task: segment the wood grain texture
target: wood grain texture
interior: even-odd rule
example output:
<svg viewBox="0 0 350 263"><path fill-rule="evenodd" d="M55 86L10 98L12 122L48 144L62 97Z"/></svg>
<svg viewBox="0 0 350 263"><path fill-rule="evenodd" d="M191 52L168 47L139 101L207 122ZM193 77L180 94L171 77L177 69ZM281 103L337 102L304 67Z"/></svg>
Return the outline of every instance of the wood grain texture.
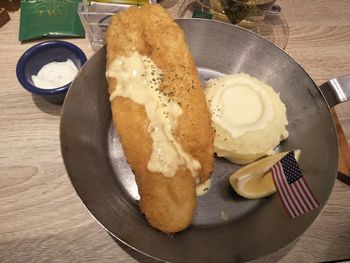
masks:
<svg viewBox="0 0 350 263"><path fill-rule="evenodd" d="M0 29L0 160L0 262L153 262L155 261L134 251L110 237L93 219L81 203L70 182L64 167L59 147L59 124L61 107L47 103L39 98L33 97L21 87L16 78L15 69L18 58L28 48L39 41L23 44L18 43L19 12L10 13L11 21ZM298 63L302 65L318 85L329 79L350 73L350 8L348 0L336 0L332 1L322 0L279 0L290 28L290 37L286 50ZM350 258L350 186L338 181L323 212L316 222L296 241L284 248L255 262L314 262ZM349 102L335 107L348 142L350 142L350 107ZM69 39L83 49L88 57L93 53L86 39ZM172 14L177 14L180 2L172 0L163 1Z"/></svg>

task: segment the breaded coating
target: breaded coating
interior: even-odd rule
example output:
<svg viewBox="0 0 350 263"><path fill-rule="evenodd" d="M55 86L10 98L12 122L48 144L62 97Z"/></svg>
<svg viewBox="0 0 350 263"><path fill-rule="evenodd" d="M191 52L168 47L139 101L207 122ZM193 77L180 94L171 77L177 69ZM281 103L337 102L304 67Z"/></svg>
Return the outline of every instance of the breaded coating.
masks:
<svg viewBox="0 0 350 263"><path fill-rule="evenodd" d="M141 8L132 7L119 13L114 16L106 34L107 44L107 70L115 58L130 55L133 50L151 58L164 75L160 88L166 94L171 94L172 98L181 108L183 112L178 121L174 136L188 154L200 162L199 181L204 182L209 178L213 168L213 142L214 134L210 124L210 115L202 88L197 70L182 31L179 27L160 5L146 5ZM152 152L152 139L147 130L149 122L144 106L136 103L129 98L117 96L111 103L113 121L128 161L135 175L140 197L140 206L147 219L152 226L166 233L173 233L183 230L191 223L196 203L196 195L195 191L196 181L188 168L184 165L180 166L174 177L165 177L162 173L151 172L146 168ZM117 79L108 77L109 91L110 95L116 87Z"/></svg>

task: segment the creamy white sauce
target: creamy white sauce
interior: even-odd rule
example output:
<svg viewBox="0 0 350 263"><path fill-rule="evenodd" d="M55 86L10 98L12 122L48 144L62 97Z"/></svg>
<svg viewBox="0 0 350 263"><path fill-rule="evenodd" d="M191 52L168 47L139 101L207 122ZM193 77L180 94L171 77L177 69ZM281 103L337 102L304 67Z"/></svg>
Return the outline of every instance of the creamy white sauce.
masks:
<svg viewBox="0 0 350 263"><path fill-rule="evenodd" d="M139 104L144 105L149 121L148 131L152 139L152 144L153 150L148 165L149 172L159 172L168 177L174 176L179 166L186 165L194 177L196 177L201 166L199 162L183 150L181 144L177 142L173 135L173 132L177 125L177 118L182 114L182 110L177 103L172 100L171 97L160 90L160 86L163 77L163 73L149 57L143 56L135 51L128 56L123 56L114 60L106 73L107 77L117 78L117 84L110 96L110 101L112 101L118 96L127 97Z"/></svg>
<svg viewBox="0 0 350 263"><path fill-rule="evenodd" d="M228 221L229 219L229 218L226 213L222 210L221 211L220 216L223 221Z"/></svg>
<svg viewBox="0 0 350 263"><path fill-rule="evenodd" d="M204 182L196 186L196 195L198 196L202 196L206 194L209 190L211 186L211 180L210 178L208 179Z"/></svg>
<svg viewBox="0 0 350 263"><path fill-rule="evenodd" d="M39 88L45 89L49 89L61 87L71 82L75 77L78 72L78 70L73 61L69 59L64 62L51 62L43 66L36 75L32 75L32 80L35 86Z"/></svg>
<svg viewBox="0 0 350 263"><path fill-rule="evenodd" d="M212 120L230 133L233 138L239 137L249 131L259 130L265 128L274 117L274 113L271 101L265 90L252 78L243 78L238 75L233 76L227 76L207 82L207 88L213 87L212 88L215 92L211 100L210 107L212 114Z"/></svg>

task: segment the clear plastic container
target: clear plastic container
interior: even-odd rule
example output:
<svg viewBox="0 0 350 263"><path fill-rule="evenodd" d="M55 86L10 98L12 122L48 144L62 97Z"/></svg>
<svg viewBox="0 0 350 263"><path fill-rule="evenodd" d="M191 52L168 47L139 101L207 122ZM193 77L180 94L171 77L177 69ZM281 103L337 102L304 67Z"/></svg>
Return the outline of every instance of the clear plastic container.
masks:
<svg viewBox="0 0 350 263"><path fill-rule="evenodd" d="M84 0L78 5L78 13L85 30L87 36L93 50L96 51L105 45L105 33L113 15L117 12L130 7L131 5L127 4L111 3L95 2L91 2ZM158 1L153 1L149 0L149 3L155 3ZM137 1L135 1L135 5L137 5Z"/></svg>

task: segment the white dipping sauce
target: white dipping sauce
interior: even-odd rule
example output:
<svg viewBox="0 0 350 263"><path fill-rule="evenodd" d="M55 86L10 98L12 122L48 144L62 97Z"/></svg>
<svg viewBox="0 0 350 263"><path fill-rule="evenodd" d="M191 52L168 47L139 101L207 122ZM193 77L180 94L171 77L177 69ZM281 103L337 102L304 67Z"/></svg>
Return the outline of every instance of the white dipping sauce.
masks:
<svg viewBox="0 0 350 263"><path fill-rule="evenodd" d="M64 62L52 62L47 64L42 67L36 75L32 75L32 80L35 86L39 88L45 89L49 89L61 87L71 82L75 77L78 72L78 70L74 63L70 59L66 59L68 60Z"/></svg>

